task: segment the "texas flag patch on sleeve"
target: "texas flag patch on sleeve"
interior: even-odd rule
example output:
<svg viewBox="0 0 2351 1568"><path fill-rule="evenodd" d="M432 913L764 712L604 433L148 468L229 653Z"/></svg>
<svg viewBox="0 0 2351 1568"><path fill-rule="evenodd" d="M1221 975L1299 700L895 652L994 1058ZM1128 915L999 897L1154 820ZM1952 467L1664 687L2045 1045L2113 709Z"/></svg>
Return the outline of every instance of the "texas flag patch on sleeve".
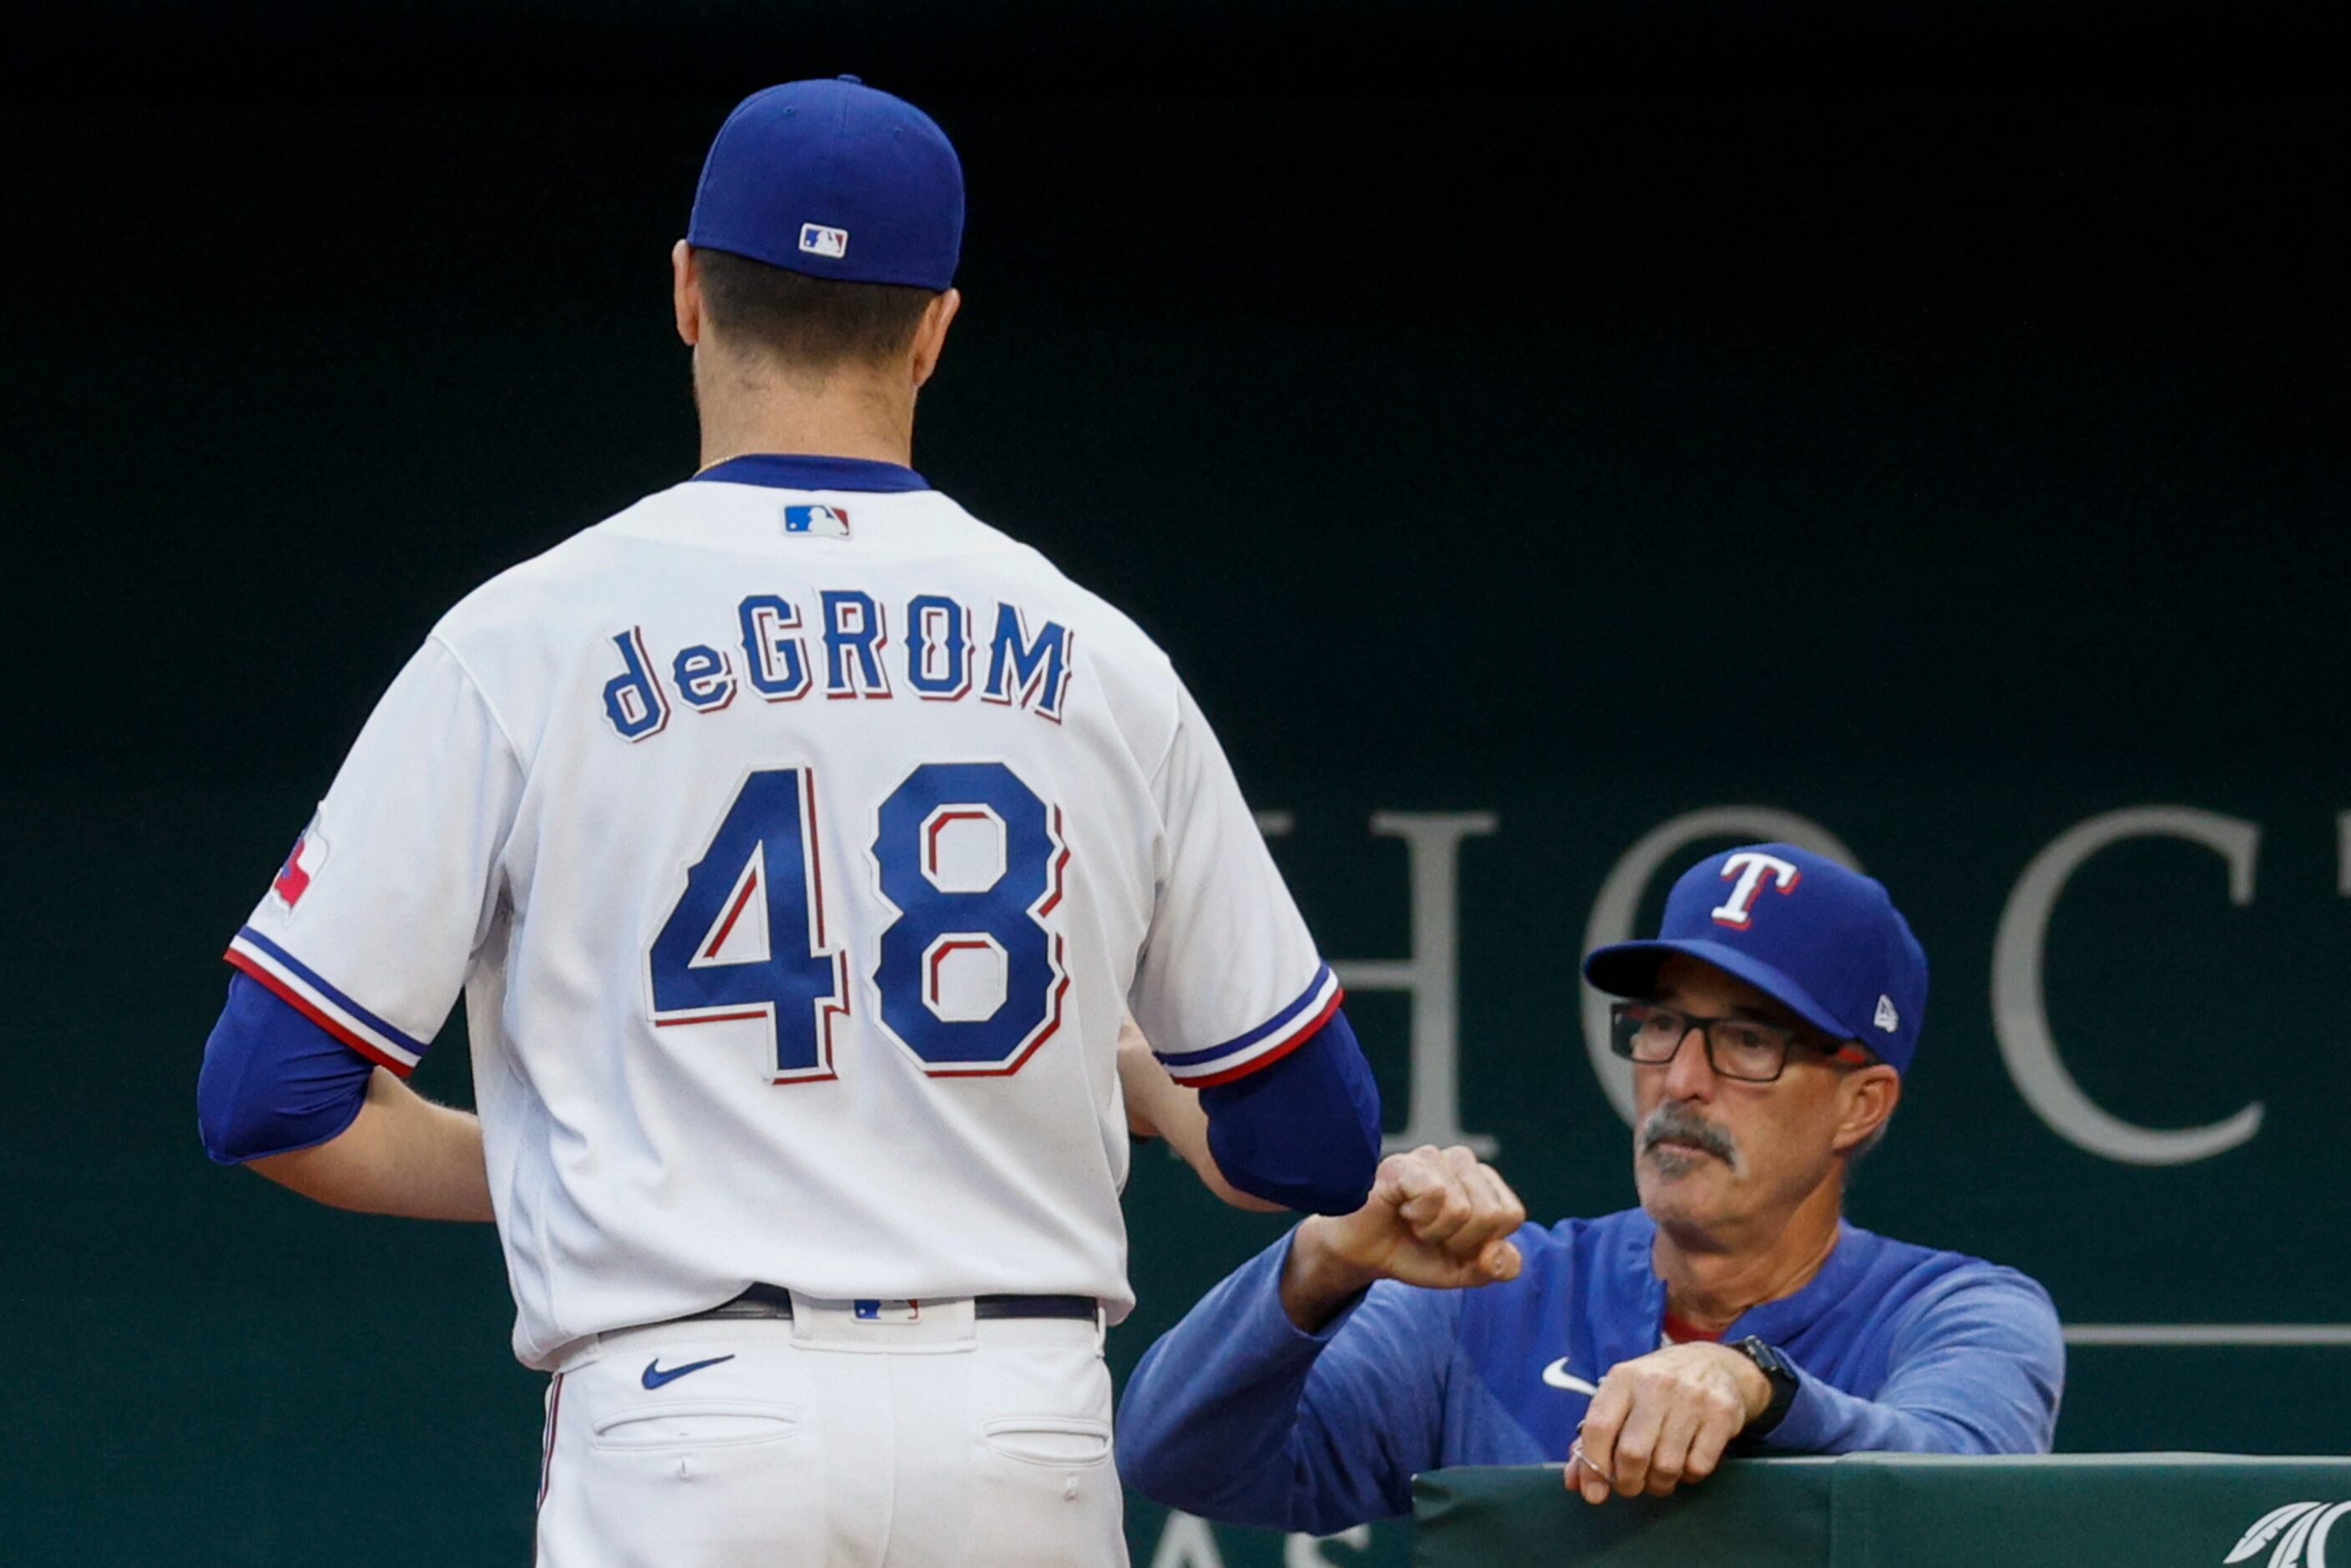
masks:
<svg viewBox="0 0 2351 1568"><path fill-rule="evenodd" d="M289 911L297 906L325 863L329 847L318 817L314 817L295 843L272 883L272 893Z"/></svg>

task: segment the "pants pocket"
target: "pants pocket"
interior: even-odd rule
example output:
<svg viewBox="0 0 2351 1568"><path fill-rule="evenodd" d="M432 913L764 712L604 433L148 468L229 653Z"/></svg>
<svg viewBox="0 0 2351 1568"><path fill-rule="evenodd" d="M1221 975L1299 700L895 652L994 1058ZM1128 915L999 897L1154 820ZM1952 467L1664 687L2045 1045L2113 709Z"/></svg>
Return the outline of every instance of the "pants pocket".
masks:
<svg viewBox="0 0 2351 1568"><path fill-rule="evenodd" d="M541 1518L542 1568L770 1568L770 1564L824 1563L821 1507L808 1444L812 1436L794 1406L714 1399L666 1404L633 1404L599 1413L574 1471L560 1477Z"/></svg>
<svg viewBox="0 0 2351 1568"><path fill-rule="evenodd" d="M786 1441L798 1436L801 1428L800 1412L789 1407L747 1401L710 1400L649 1404L622 1407L601 1415L591 1427L591 1448L607 1452L645 1452L724 1448Z"/></svg>
<svg viewBox="0 0 2351 1568"><path fill-rule="evenodd" d="M969 1568L1099 1568L1124 1564L1120 1481L1114 1466L1108 1372L1092 1343L1081 1346L1001 1346L984 1350L976 1368L975 1486Z"/></svg>
<svg viewBox="0 0 2351 1568"><path fill-rule="evenodd" d="M1003 1458L1040 1466L1085 1469L1107 1462L1112 1451L1111 1429L1107 1423L1063 1416L1002 1416L983 1423L982 1441L988 1449Z"/></svg>

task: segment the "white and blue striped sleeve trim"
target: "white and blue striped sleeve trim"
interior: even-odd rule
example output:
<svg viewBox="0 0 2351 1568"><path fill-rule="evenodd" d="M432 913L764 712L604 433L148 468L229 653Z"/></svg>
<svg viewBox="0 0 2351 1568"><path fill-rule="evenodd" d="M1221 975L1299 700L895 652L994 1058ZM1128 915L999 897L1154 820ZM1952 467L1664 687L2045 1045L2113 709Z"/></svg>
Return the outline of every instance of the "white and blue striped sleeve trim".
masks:
<svg viewBox="0 0 2351 1568"><path fill-rule="evenodd" d="M225 956L229 963L246 973L361 1055L404 1077L413 1070L429 1045L405 1033L354 1001L266 936L248 925L239 930Z"/></svg>
<svg viewBox="0 0 2351 1568"><path fill-rule="evenodd" d="M1262 1025L1222 1043L1204 1050L1159 1054L1159 1060L1176 1082L1196 1089L1232 1082L1269 1065L1310 1039L1340 1006L1344 993L1329 965L1322 965L1303 992Z"/></svg>

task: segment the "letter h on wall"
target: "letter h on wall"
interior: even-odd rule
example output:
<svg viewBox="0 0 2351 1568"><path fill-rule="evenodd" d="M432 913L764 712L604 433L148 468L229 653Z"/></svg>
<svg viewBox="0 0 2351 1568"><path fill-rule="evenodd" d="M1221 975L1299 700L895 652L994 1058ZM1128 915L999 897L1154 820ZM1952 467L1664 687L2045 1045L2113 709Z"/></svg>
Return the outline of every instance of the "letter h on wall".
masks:
<svg viewBox="0 0 2351 1568"><path fill-rule="evenodd" d="M1464 1131L1459 1114L1458 861L1463 839L1494 834L1499 824L1495 812L1451 813L1375 812L1369 821L1373 834L1401 839L1406 849L1411 905L1411 954L1405 959L1330 960L1343 986L1352 991L1405 992L1411 1005L1407 1125L1383 1141L1389 1151L1427 1145L1465 1145L1482 1157L1493 1155L1499 1145L1493 1135ZM1260 831L1270 839L1287 835L1295 825L1288 812L1265 812L1257 817Z"/></svg>

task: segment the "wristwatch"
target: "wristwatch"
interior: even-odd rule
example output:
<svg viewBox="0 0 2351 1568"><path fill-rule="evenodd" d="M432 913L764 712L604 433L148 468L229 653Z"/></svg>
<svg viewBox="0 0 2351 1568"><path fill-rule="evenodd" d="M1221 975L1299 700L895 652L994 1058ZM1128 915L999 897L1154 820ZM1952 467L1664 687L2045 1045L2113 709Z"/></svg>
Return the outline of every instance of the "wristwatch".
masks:
<svg viewBox="0 0 2351 1568"><path fill-rule="evenodd" d="M1732 1348L1746 1356L1766 1377L1771 1388L1771 1398L1763 1410L1741 1430L1741 1437L1758 1438L1772 1430L1786 1416L1801 1386L1796 1373L1785 1357L1776 1349L1752 1334L1738 1342Z"/></svg>

